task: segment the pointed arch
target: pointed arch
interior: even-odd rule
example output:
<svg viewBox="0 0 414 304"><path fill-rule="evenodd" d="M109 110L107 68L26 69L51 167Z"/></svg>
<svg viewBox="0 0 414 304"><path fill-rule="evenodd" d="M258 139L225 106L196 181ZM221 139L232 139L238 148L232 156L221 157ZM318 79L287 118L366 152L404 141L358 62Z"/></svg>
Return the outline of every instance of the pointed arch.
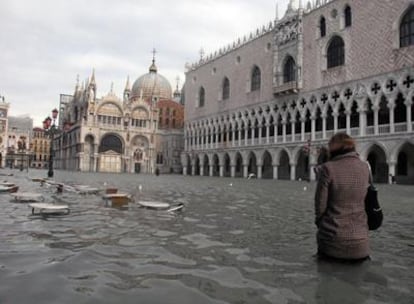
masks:
<svg viewBox="0 0 414 304"><path fill-rule="evenodd" d="M296 81L296 65L295 61L292 56L288 55L285 60L284 62L283 69L283 83L287 83L291 82Z"/></svg>
<svg viewBox="0 0 414 304"><path fill-rule="evenodd" d="M222 99L225 100L229 99L230 95L230 82L227 76L223 79L222 88Z"/></svg>
<svg viewBox="0 0 414 304"><path fill-rule="evenodd" d="M260 68L256 65L255 65L252 70L251 75L251 91L256 91L260 90L261 86L261 72Z"/></svg>
<svg viewBox="0 0 414 304"><path fill-rule="evenodd" d="M328 44L327 53L327 68L333 68L339 66L341 66L345 64L345 44L343 40L340 36L334 35L331 39Z"/></svg>
<svg viewBox="0 0 414 304"><path fill-rule="evenodd" d="M413 45L414 45L414 5L411 5L407 10L403 16L400 25L400 46L401 48L406 47Z"/></svg>

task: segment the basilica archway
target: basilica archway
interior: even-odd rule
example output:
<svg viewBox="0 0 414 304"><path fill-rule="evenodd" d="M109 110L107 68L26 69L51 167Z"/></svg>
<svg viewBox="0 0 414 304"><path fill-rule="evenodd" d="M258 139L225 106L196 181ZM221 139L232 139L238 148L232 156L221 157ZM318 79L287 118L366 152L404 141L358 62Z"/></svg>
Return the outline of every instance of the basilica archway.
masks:
<svg viewBox="0 0 414 304"><path fill-rule="evenodd" d="M195 162L194 167L195 165L195 170L194 172L195 176L199 176L200 174L200 170L201 166L200 163L200 159L198 155L195 158Z"/></svg>
<svg viewBox="0 0 414 304"><path fill-rule="evenodd" d="M219 175L219 158L217 154L214 154L213 159L213 176L214 176L218 177Z"/></svg>
<svg viewBox="0 0 414 304"><path fill-rule="evenodd" d="M108 134L103 136L100 143L98 153L99 151L99 172L107 172L118 173L122 172L123 165L122 162L122 158L124 151L124 146L122 141L120 137L114 134Z"/></svg>
<svg viewBox="0 0 414 304"><path fill-rule="evenodd" d="M248 157L248 174L255 174L257 177L257 162L256 155L252 152L251 152Z"/></svg>

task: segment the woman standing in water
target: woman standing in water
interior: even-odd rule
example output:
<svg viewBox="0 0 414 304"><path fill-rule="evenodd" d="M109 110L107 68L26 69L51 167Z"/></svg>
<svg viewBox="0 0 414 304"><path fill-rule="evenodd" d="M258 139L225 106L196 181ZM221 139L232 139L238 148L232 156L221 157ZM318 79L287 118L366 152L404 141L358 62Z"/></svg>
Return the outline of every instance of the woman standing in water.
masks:
<svg viewBox="0 0 414 304"><path fill-rule="evenodd" d="M369 169L368 164L360 160L359 156L356 152L354 140L348 135L344 133L338 133L331 138L328 145L330 156L330 161L322 165L318 173L318 182L315 197L315 222L318 229L317 235L318 251L319 257L350 261L359 261L367 259L370 255L368 232L367 216L365 210L365 198L369 184Z"/></svg>

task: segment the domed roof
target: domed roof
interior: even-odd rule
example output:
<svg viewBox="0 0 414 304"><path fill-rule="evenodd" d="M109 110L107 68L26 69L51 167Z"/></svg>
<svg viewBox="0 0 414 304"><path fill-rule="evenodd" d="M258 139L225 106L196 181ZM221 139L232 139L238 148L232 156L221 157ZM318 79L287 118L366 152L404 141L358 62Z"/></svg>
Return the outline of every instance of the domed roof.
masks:
<svg viewBox="0 0 414 304"><path fill-rule="evenodd" d="M157 73L157 68L155 64L155 60L154 58L152 64L149 69L149 73L146 74L140 77L134 82L131 93L131 97L140 97L142 91L142 98L147 99L153 96L159 97L161 99L172 99L172 88L168 80L163 76Z"/></svg>

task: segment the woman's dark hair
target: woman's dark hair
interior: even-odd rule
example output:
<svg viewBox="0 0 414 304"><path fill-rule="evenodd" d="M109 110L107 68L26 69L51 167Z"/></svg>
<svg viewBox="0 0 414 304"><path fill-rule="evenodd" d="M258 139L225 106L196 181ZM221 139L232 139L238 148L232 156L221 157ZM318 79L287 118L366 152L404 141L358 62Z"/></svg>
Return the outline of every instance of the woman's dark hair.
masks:
<svg viewBox="0 0 414 304"><path fill-rule="evenodd" d="M329 142L330 154L331 158L333 158L339 155L357 151L356 150L356 145L354 140L352 137L345 133L337 133L331 138Z"/></svg>

